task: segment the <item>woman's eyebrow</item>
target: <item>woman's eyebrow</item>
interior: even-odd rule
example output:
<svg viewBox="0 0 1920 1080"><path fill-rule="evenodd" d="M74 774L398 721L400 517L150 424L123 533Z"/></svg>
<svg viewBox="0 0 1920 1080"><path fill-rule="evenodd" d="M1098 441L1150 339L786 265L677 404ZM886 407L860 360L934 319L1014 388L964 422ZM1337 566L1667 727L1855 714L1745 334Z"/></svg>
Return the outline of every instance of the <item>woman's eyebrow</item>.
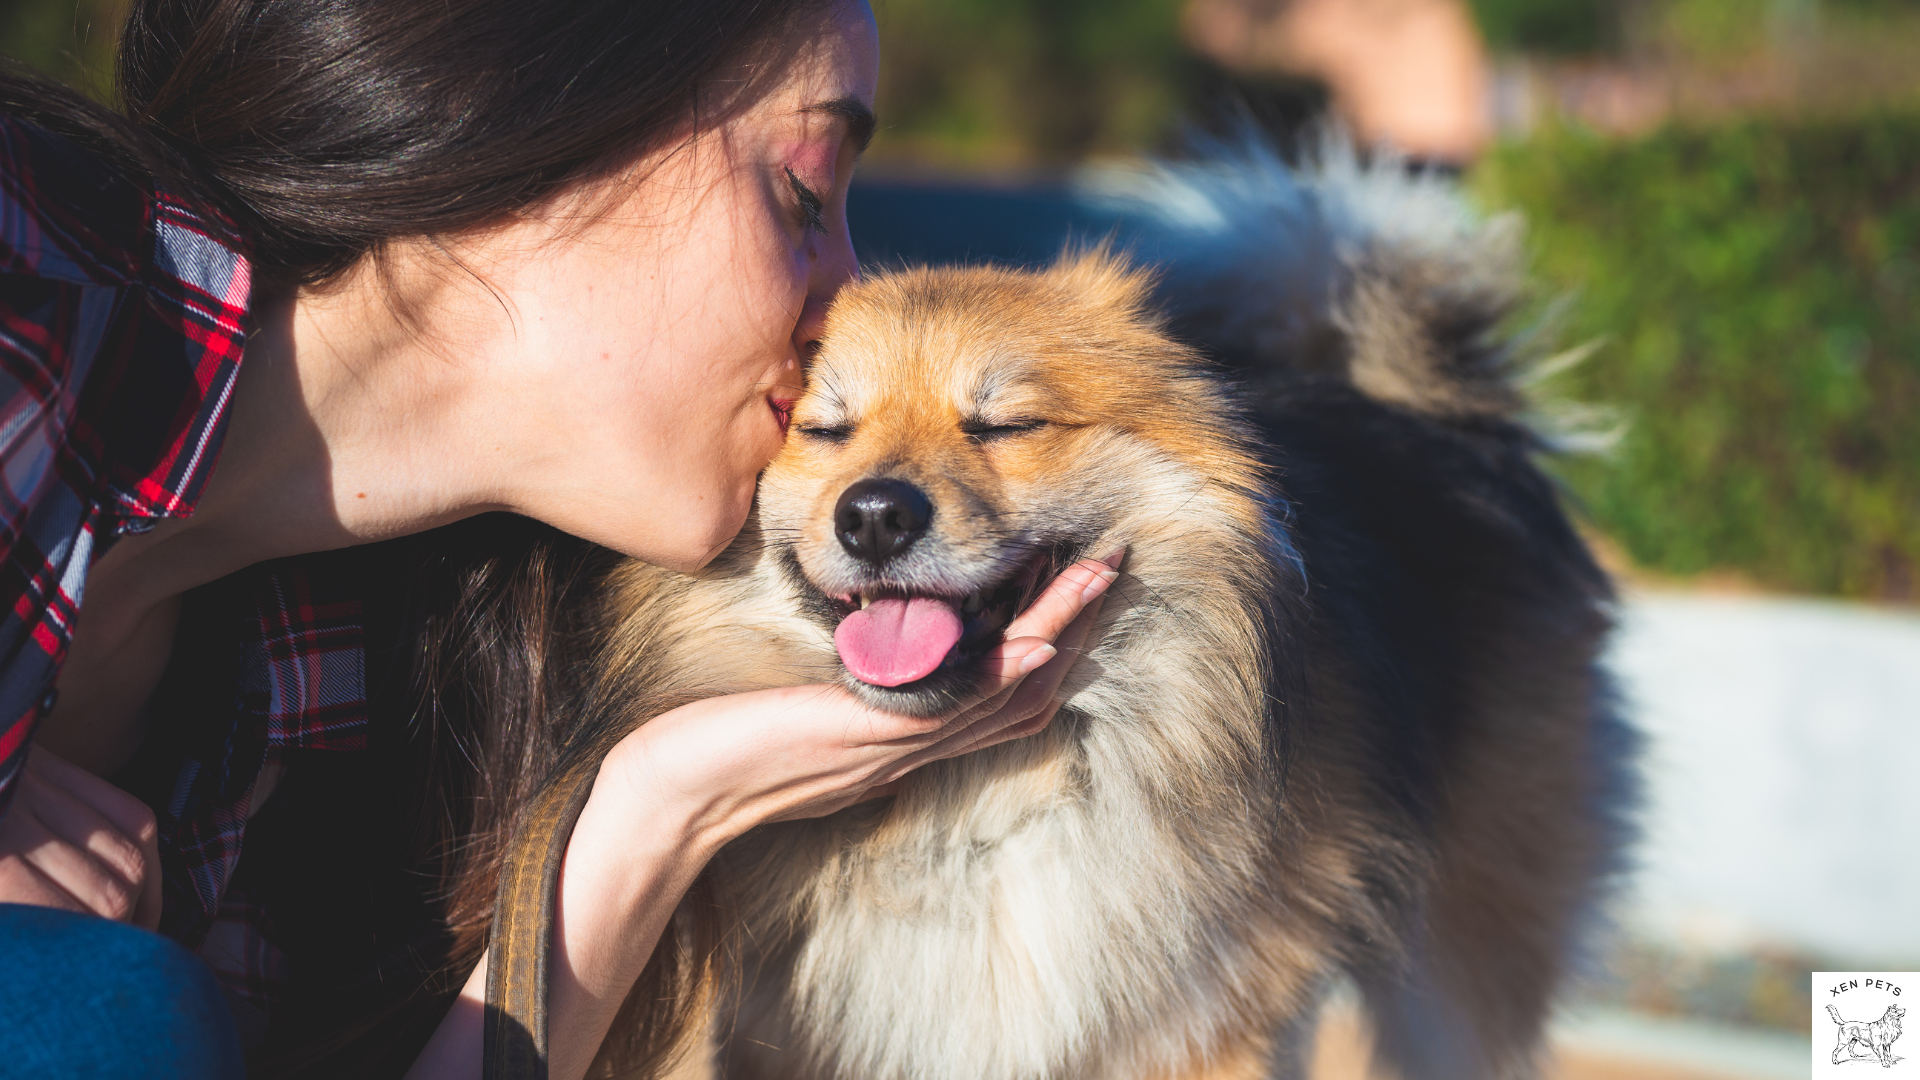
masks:
<svg viewBox="0 0 1920 1080"><path fill-rule="evenodd" d="M803 107L801 112L824 113L844 119L848 126L848 134L855 144L857 152L864 153L873 138L877 123L874 113L865 103L851 96L845 96Z"/></svg>

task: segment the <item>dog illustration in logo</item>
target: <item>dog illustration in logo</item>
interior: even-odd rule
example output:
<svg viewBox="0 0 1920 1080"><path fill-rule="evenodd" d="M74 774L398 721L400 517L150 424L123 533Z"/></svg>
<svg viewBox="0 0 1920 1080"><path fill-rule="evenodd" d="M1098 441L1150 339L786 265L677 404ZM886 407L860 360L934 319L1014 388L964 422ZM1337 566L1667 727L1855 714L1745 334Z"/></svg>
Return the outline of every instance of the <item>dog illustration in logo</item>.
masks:
<svg viewBox="0 0 1920 1080"><path fill-rule="evenodd" d="M1834 1005L1828 1004L1827 1009L1834 1022L1838 1025L1838 1040L1831 1056L1832 1063L1837 1064L1850 1060L1875 1059L1885 1068L1903 1059L1892 1054L1891 1046L1902 1034L1901 1022L1907 1010L1897 1005L1890 1005L1880 1019L1872 1022L1850 1021L1843 1019Z"/></svg>

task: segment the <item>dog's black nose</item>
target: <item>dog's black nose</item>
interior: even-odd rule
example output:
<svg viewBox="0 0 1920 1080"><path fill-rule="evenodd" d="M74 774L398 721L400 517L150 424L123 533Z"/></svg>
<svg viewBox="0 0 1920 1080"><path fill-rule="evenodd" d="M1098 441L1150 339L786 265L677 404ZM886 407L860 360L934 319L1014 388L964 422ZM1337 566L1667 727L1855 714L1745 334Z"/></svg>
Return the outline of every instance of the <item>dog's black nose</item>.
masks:
<svg viewBox="0 0 1920 1080"><path fill-rule="evenodd" d="M915 486L902 480L890 478L869 478L854 483L840 496L835 513L835 530L840 543L849 554L876 567L902 553L926 532L933 510L930 500Z"/></svg>

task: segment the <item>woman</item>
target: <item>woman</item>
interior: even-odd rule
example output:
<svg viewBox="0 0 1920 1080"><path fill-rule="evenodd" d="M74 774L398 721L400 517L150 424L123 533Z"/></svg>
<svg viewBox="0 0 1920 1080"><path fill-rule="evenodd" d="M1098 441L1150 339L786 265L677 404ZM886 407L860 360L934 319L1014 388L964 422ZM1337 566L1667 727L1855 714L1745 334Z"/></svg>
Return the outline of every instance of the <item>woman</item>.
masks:
<svg viewBox="0 0 1920 1080"><path fill-rule="evenodd" d="M5 257L0 306L12 406L0 431L9 555L0 638L0 900L159 927L208 954L263 956L228 888L251 816L317 757L378 742L360 614L384 601L351 575L328 583L300 555L402 537L487 511L513 511L630 556L691 570L714 556L745 522L757 473L777 449L828 300L856 271L844 215L848 177L871 131L877 45L865 0L724 0L698 5L361 0L137 0L122 42L123 121L52 90L9 79L0 124ZM916 765L1036 731L1113 570L1091 562L1070 569L1008 635L976 706L935 722L871 713L836 688L809 687L710 700L663 715L629 737L604 764L563 866L551 1001L552 1076L581 1077L684 892L717 847L759 822L826 813L878 794ZM207 1032L75 1020L61 981L183 974L179 957L97 923L5 907L9 1045L61 1072L128 1052L153 1076L169 1038L196 1076L223 1053L218 1011L172 1002L164 1016ZM100 777L138 777L166 738L165 672L204 645L194 599L224 587L252 597L233 678L198 714L241 703L216 738L170 760L143 805ZM483 962L419 1053L409 1076L477 1075Z"/></svg>

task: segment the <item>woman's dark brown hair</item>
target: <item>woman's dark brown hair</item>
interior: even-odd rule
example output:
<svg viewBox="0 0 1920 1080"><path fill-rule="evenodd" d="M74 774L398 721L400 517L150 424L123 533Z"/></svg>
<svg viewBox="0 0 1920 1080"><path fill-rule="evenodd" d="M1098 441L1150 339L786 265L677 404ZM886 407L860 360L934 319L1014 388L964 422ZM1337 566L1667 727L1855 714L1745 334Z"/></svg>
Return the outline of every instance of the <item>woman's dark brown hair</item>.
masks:
<svg viewBox="0 0 1920 1080"><path fill-rule="evenodd" d="M120 114L89 106L77 95L11 76L0 89L0 105L177 185L184 183L226 212L252 246L257 278L296 285L325 280L392 239L457 232L499 220L691 131L696 117L753 91L753 72L775 69L796 28L828 5L824 0L554 0L134 0L121 39L117 74Z"/></svg>
<svg viewBox="0 0 1920 1080"><path fill-rule="evenodd" d="M458 233L508 218L582 182L601 178L749 102L810 34L830 0L134 0L120 43L117 112L40 80L0 73L0 109L77 140L138 183L160 183L223 210L252 252L257 281L280 287L322 283L400 239ZM384 546L384 556L408 561L412 597L404 649L414 660L412 719L426 752L429 862L443 879L450 973L469 969L483 947L502 853L515 816L562 749L569 688L563 671L580 628L570 624L579 586L606 555L530 522L505 523L493 516ZM631 994L609 1049L629 1063L656 1062L685 1022L710 953L712 919L683 912Z"/></svg>

